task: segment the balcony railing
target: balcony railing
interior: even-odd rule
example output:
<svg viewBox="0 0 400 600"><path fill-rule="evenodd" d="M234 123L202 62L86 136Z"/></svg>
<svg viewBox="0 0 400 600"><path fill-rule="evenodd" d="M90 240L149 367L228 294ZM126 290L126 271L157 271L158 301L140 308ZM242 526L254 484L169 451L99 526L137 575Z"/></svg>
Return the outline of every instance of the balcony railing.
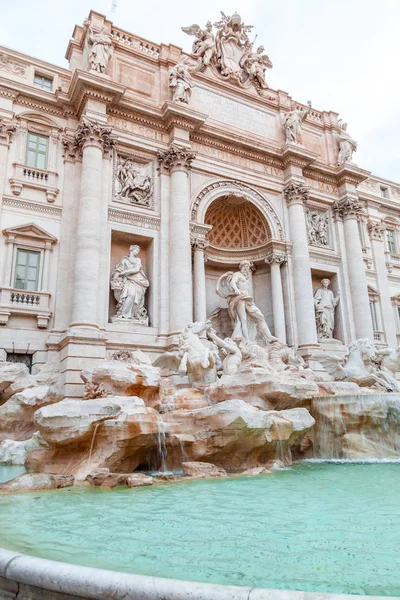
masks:
<svg viewBox="0 0 400 600"><path fill-rule="evenodd" d="M59 190L57 187L58 174L56 172L39 169L16 163L13 164L14 172L12 177L10 180L10 185L12 192L16 195L20 195L24 187L41 190L45 192L47 201L51 203L55 201Z"/></svg>
<svg viewBox="0 0 400 600"><path fill-rule="evenodd" d="M15 315L24 315L36 317L37 321L38 328L46 328L52 314L50 307L50 293L41 291L26 291L8 287L4 287L0 289L0 325L7 325L10 316Z"/></svg>

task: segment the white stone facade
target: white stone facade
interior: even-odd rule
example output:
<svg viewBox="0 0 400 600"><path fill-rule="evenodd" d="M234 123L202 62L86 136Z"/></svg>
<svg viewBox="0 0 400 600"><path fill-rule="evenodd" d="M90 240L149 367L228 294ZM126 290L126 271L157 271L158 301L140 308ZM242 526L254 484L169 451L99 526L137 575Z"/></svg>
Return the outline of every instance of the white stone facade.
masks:
<svg viewBox="0 0 400 600"><path fill-rule="evenodd" d="M313 296L323 278L329 278L333 294L341 293L336 309L333 338L345 344L356 338L368 338L377 345L396 347L400 334L400 185L375 177L352 162L337 160L344 129L335 112L323 112L294 102L287 93L262 87L260 72L250 68L258 54L250 54L247 83L240 86L234 78L224 78L212 62L191 70L189 95L179 94L170 85L170 70L189 58L176 45L154 44L115 27L101 15L92 11L83 26L76 26L67 50L70 71L0 47L0 325L0 360L16 353L31 354L34 369L54 355L60 358L67 397L82 396L80 372L118 348L140 348L156 357L175 342L177 333L190 321L203 320L226 301L215 294L217 278L246 259L252 263L251 287L256 305L261 309L272 333L308 357L325 345L318 342ZM113 319L117 305L110 287L111 273L132 244L140 246L140 259L150 284L145 298L148 324ZM303 111L298 142L287 141L285 115L294 110ZM119 165L128 165L132 176L124 190ZM352 140L350 159L357 144Z"/></svg>

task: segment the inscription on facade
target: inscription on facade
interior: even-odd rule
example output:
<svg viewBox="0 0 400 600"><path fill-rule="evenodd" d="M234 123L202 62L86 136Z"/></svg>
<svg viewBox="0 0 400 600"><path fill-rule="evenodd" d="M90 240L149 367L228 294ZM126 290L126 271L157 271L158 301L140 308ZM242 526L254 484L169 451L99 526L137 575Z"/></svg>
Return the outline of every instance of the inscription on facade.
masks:
<svg viewBox="0 0 400 600"><path fill-rule="evenodd" d="M109 120L109 124L117 129L128 132L141 137L153 140L159 142L168 143L168 138L167 134L152 128L144 126L134 122L119 118L111 117Z"/></svg>
<svg viewBox="0 0 400 600"><path fill-rule="evenodd" d="M267 113L210 91L203 89L199 87L195 87L192 92L192 96L191 103L192 107L204 113L208 114L210 118L243 130L251 132L263 137L276 140L277 136L275 117Z"/></svg>
<svg viewBox="0 0 400 600"><path fill-rule="evenodd" d="M199 143L193 143L192 146L195 152L206 157L219 160L233 164L241 168L253 170L267 175L279 178L283 178L283 170L277 167L261 163L254 160L225 151L219 150L219 149L203 145Z"/></svg>
<svg viewBox="0 0 400 600"><path fill-rule="evenodd" d="M337 193L337 187L331 184L306 178L306 185L321 192L325 192L326 193L336 195Z"/></svg>

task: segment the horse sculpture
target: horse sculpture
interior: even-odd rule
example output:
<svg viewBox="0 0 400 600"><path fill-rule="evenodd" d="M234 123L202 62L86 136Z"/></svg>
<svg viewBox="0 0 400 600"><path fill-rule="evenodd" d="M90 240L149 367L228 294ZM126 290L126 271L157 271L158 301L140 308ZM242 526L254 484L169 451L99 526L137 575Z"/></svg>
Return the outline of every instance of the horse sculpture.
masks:
<svg viewBox="0 0 400 600"><path fill-rule="evenodd" d="M395 379L375 365L377 357L376 351L367 339L359 339L352 342L348 345L348 351L344 358L342 359L333 354L323 353L314 354L313 358L318 361L335 380L340 381L347 381L356 383L361 387L377 387L390 392L399 390L400 388Z"/></svg>

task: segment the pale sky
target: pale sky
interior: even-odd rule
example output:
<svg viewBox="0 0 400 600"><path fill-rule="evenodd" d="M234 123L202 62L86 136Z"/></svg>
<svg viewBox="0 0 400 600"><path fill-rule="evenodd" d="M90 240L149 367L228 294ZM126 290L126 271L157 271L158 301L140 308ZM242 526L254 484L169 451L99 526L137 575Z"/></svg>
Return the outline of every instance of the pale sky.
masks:
<svg viewBox="0 0 400 600"><path fill-rule="evenodd" d="M0 0L0 5L3 9L0 24L0 44L64 67L68 66L64 55L75 24L81 24L91 9L106 15L117 26L155 42L173 43L190 52L192 39L181 31L181 27L197 23L203 26L207 20L217 21L221 10L228 14L238 11L246 24L254 25L253 32L257 34L257 43L263 44L274 66L266 75L270 88L286 90L294 99L305 103L309 98L318 110L335 110L348 124L348 131L358 142L358 150L353 159L359 166L372 171L375 175L400 182L400 68L400 0L236 0L221 0L217 4L210 0L195 2L180 0L117 0L117 10L111 13L112 0L6 0Z"/></svg>

